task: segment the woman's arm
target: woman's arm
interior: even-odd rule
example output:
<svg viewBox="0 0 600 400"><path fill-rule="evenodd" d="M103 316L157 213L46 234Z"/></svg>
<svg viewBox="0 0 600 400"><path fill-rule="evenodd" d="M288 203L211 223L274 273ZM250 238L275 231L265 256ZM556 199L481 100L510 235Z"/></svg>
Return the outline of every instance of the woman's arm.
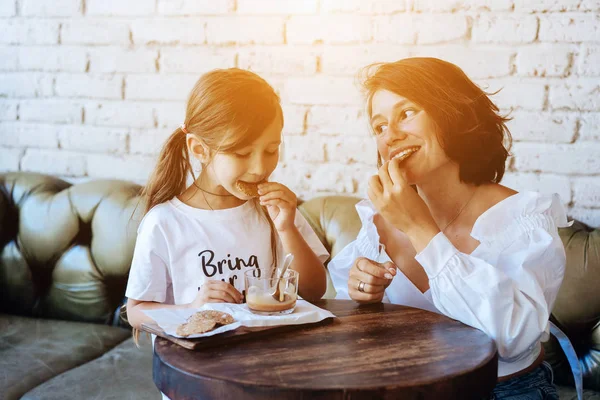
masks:
<svg viewBox="0 0 600 400"><path fill-rule="evenodd" d="M379 169L379 175L372 178L369 184L369 196L380 213L397 228L406 233L413 245L419 253L415 258L424 269L428 277L433 301L438 310L451 317L485 332L496 341L500 356L506 359L520 355L538 340L547 325L550 311L562 282L566 260L563 245L557 233L557 224L548 209L553 203L548 201L546 206L537 206L537 200L526 215L524 211L500 220L491 234L500 230L509 230L503 243L498 243L499 237L493 238L486 259L480 258L460 252L437 227L424 202L403 178L396 163L387 162ZM480 241L485 238L475 238Z"/></svg>
<svg viewBox="0 0 600 400"><path fill-rule="evenodd" d="M562 281L566 260L563 245L558 235L552 235L542 227L536 227L520 234L516 233L513 241L498 257L494 265L480 258L462 253L440 232L416 258L428 274L433 302L440 311L451 317L485 332L496 341L500 357L507 359L520 355L538 340L546 328L551 310Z"/></svg>

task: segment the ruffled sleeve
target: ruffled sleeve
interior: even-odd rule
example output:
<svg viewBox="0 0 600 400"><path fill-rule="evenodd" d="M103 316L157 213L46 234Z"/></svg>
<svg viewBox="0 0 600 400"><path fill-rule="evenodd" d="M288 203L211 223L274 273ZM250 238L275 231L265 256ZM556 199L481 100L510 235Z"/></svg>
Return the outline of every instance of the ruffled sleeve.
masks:
<svg viewBox="0 0 600 400"><path fill-rule="evenodd" d="M532 192L524 192L510 197L491 208L480 217L473 228L472 236L481 243L471 255L459 252L443 233L436 235L424 250L416 256L417 261L423 266L430 279L431 297L436 307L443 313L466 324L482 330L495 340L502 361L510 362L531 351L547 328L549 316L563 278L566 260L564 248L557 231L558 227L568 226L565 211L558 196L545 196Z"/></svg>
<svg viewBox="0 0 600 400"><path fill-rule="evenodd" d="M295 225L304 239L322 263L324 263L330 256L327 250L321 242L304 217L298 210L295 217ZM280 252L282 260L285 256L283 255L283 251Z"/></svg>
<svg viewBox="0 0 600 400"><path fill-rule="evenodd" d="M334 287L336 291L336 299L350 299L348 292L348 283L350 270L358 257L365 257L373 260L377 260L379 256L378 248L379 236L376 227L373 223L375 212L374 208L369 201L363 200L355 206L362 224L356 240L350 243L339 252L328 264L328 270Z"/></svg>

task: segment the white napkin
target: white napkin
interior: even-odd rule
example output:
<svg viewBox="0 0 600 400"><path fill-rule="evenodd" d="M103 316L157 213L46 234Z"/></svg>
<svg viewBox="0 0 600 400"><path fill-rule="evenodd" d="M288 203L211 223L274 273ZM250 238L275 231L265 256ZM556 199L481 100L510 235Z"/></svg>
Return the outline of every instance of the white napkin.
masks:
<svg viewBox="0 0 600 400"><path fill-rule="evenodd" d="M297 300L296 306L293 313L285 315L279 315L265 316L253 314L248 308L246 304L214 303L209 303L198 309L162 309L144 310L143 312L151 318L162 328L164 332L172 336L181 338L182 336L176 334L176 330L179 325L186 322L189 317L197 311L210 310L217 310L231 314L235 320L232 324L222 326L211 331L201 334L193 334L186 338L193 338L206 337L233 330L241 326L252 327L305 324L318 322L331 317L335 317L335 315L328 311L320 308L304 300Z"/></svg>

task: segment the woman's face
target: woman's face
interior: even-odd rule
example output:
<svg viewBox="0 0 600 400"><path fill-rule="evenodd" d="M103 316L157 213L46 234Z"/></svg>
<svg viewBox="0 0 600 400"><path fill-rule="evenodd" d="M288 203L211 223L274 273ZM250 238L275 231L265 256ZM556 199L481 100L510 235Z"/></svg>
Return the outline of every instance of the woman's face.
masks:
<svg viewBox="0 0 600 400"><path fill-rule="evenodd" d="M403 159L400 166L405 178L409 184L417 184L425 179L438 169L448 165L451 161L446 155L439 143L436 130L436 126L432 118L420 106L401 96L392 92L383 89L375 92L371 102L371 125L376 137L378 150L383 162L396 158Z"/></svg>

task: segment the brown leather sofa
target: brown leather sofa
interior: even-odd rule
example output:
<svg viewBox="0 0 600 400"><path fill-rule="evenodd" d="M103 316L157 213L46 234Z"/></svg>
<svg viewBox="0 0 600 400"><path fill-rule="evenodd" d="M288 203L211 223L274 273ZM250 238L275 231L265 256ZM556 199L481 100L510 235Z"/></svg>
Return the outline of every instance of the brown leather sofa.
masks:
<svg viewBox="0 0 600 400"><path fill-rule="evenodd" d="M0 399L161 399L152 381L151 350L148 340L138 350L132 342L130 330L119 323L118 310L122 302L140 216L138 205L139 186L124 181L94 181L73 185L51 176L27 173L0 174L0 372ZM552 316L570 337L577 350L585 376L586 400L600 398L600 358L600 232L577 222L573 227L562 229L561 234L567 250L567 272ZM299 207L333 256L355 237L361 225L353 208L358 198L331 196L309 200ZM557 342L546 343L546 357L555 368L555 379L561 386L561 399L575 399L569 367ZM326 297L333 297L335 293L330 285Z"/></svg>

